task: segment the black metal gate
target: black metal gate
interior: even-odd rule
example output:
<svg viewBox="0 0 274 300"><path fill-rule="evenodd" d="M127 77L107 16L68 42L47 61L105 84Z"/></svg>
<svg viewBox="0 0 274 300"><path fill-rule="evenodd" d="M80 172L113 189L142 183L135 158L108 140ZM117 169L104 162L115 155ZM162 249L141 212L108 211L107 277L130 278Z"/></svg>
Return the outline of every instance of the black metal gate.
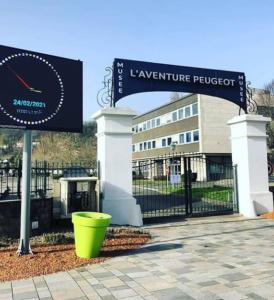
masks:
<svg viewBox="0 0 274 300"><path fill-rule="evenodd" d="M135 162L133 166L133 194L141 208L144 220L166 217L175 217L196 216L226 214L232 213L238 210L237 197L236 168L232 166L231 158L221 159L218 157L211 157L203 155L199 156L186 156L176 154L155 159Z"/></svg>

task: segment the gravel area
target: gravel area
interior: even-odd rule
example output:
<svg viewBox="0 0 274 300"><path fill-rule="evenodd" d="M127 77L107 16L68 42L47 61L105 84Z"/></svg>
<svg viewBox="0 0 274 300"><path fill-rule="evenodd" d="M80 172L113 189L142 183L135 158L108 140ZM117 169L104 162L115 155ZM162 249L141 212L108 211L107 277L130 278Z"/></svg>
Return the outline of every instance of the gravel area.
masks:
<svg viewBox="0 0 274 300"><path fill-rule="evenodd" d="M72 233L50 234L36 237L32 239L32 247L33 255L18 256L16 253L15 241L10 239L2 239L0 242L0 281L6 281L25 278L53 273L60 271L64 271L88 264L93 264L100 263L109 258L127 253L131 250L139 248L149 240L150 236L148 233L133 229L115 228L109 230L107 234L99 257L90 259L84 259L78 258L75 254L75 249L72 237Z"/></svg>

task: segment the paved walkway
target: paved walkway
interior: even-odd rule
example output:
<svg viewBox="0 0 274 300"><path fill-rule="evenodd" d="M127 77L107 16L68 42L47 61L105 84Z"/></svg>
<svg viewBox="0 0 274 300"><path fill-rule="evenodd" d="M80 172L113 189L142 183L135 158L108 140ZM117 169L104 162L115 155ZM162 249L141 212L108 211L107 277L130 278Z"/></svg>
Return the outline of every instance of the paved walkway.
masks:
<svg viewBox="0 0 274 300"><path fill-rule="evenodd" d="M240 218L223 216L199 219L192 219L185 222L148 227L154 237L151 244L129 255L111 259L99 265L92 265L73 270L30 279L10 282L0 283L0 300L44 299L69 300L99 299L110 300L115 299L134 300L145 299L149 300L156 299L229 299L233 300L242 299L274 299L274 220L241 220Z"/></svg>

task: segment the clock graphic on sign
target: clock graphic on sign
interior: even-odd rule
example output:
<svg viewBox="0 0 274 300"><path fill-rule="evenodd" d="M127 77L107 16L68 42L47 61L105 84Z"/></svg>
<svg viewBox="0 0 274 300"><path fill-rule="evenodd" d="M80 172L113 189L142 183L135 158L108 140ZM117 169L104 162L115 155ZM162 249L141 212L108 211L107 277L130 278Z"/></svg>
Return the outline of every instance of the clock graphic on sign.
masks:
<svg viewBox="0 0 274 300"><path fill-rule="evenodd" d="M0 111L7 117L18 123L18 125L35 125L44 123L50 120L56 116L63 105L64 95L64 87L61 76L52 64L45 58L38 55L26 52L23 52L10 55L0 60Z"/></svg>

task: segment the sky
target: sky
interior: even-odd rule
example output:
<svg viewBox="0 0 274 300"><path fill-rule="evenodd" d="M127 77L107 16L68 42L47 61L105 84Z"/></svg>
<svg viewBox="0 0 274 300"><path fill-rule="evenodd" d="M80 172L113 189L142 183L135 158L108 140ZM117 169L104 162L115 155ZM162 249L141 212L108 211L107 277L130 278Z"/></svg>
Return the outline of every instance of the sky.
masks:
<svg viewBox="0 0 274 300"><path fill-rule="evenodd" d="M134 1L126 0L104 1L82 0L23 0L0 0L0 44L74 59L79 59L83 61L84 73L83 92L84 121L89 121L94 113L100 109L96 99L98 91L101 89L106 67L111 66L115 57L129 59L186 66L245 72L247 78L251 83L253 87L262 88L274 78L274 0L255 0L251 1L239 0L221 1L209 0L205 1L201 0L142 0ZM125 97L118 102L117 106L130 108L139 113L143 113L169 101L172 92L156 92L152 93L142 93Z"/></svg>

